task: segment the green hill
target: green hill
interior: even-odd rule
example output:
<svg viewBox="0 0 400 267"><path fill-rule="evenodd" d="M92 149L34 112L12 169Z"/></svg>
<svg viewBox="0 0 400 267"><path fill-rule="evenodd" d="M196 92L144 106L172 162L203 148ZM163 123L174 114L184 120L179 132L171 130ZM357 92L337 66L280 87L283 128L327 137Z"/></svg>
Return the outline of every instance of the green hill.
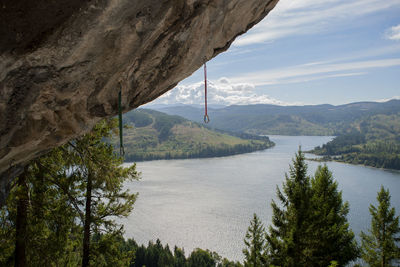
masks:
<svg viewBox="0 0 400 267"><path fill-rule="evenodd" d="M336 135L335 139L325 145L316 148L311 152L324 156L323 160L334 160L383 168L396 169L400 170L400 100L392 100L385 102L360 102L337 106L329 105L287 106L266 105L262 104L256 105L231 106L209 110L212 127L230 131L244 132L254 134L308 135ZM175 107L163 107L162 110L170 114L181 114L188 118L201 120L203 112L201 108L180 105Z"/></svg>
<svg viewBox="0 0 400 267"><path fill-rule="evenodd" d="M335 160L349 163L366 165L381 168L395 169L400 170L400 113L388 115L382 114L370 116L351 123L347 130L347 133L339 136L321 147L317 147L310 152L324 156L323 160Z"/></svg>
<svg viewBox="0 0 400 267"><path fill-rule="evenodd" d="M366 117L380 114L389 115L400 112L400 100L392 100L384 103L376 102L360 102L337 106L329 105L281 106L264 104L252 105L238 105L215 109L214 107L209 110L210 120L209 126L224 130L257 134L302 135L339 135L347 132L351 123ZM158 110L173 115L179 115L194 121L201 121L203 112L202 108L180 105L182 106L164 107Z"/></svg>
<svg viewBox="0 0 400 267"><path fill-rule="evenodd" d="M138 109L125 114L124 117L124 124L129 126L124 131L124 135L125 157L126 161L135 161L161 159L195 158L204 157L214 157L232 155L266 149L274 145L267 137L235 134L235 136L225 133L212 130L198 123L190 121L181 117L168 115L157 111L145 109Z"/></svg>

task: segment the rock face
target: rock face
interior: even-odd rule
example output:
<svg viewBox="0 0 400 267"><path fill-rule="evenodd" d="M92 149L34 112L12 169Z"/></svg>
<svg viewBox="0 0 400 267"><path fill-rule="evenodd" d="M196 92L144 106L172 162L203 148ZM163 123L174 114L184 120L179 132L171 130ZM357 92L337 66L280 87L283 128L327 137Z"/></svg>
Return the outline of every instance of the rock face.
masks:
<svg viewBox="0 0 400 267"><path fill-rule="evenodd" d="M124 113L152 100L171 89L180 81L195 71L207 60L226 50L237 36L245 32L269 13L279 0L67 0L37 0L33 1L15 0L0 0L0 187L4 201L10 181L28 161L61 144L88 131L100 119L116 115L119 87L122 91Z"/></svg>

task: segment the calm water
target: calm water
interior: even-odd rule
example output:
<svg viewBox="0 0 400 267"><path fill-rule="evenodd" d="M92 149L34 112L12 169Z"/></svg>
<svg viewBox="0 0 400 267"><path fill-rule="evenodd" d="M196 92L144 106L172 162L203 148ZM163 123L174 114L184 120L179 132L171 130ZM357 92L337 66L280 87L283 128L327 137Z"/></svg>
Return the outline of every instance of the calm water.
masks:
<svg viewBox="0 0 400 267"><path fill-rule="evenodd" d="M242 260L243 239L253 213L256 212L262 219L265 225L270 224L272 212L270 206L271 199L276 197L276 186L281 185L292 158L300 145L304 151L329 141L331 137L287 136L269 136L277 144L274 148L258 152L221 158L178 160L142 162L137 164L137 169L142 172L142 180L127 185L133 192L140 192L132 214L124 223L127 237L133 237L139 244L158 239L172 246L184 247L187 253L198 247L210 249L232 260ZM343 192L343 199L350 202L350 213L348 217L352 228L356 234L369 226L370 218L368 209L369 203L375 203L376 194L382 184L390 189L393 204L400 212L400 173L340 163L330 162L328 165ZM315 171L318 162L308 161L310 173Z"/></svg>

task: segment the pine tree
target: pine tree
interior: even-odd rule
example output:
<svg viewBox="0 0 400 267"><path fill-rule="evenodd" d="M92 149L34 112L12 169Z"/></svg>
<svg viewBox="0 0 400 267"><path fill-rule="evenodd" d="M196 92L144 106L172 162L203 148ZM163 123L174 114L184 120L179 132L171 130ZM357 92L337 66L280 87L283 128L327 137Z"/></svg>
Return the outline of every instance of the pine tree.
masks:
<svg viewBox="0 0 400 267"><path fill-rule="evenodd" d="M333 179L332 174L326 165L319 166L311 182L312 193L310 210L312 211L310 223L308 231L309 237L309 244L307 250L308 254L307 257L310 261L308 266L327 266L335 261L338 266L344 266L349 262L356 259L359 255L357 244L354 238L354 234L349 228L349 224L346 217L349 211L349 206L348 202L343 203L342 198L342 193L338 191L338 185Z"/></svg>
<svg viewBox="0 0 400 267"><path fill-rule="evenodd" d="M266 265L266 255L265 232L265 228L258 217L254 212L253 218L250 223L244 241L246 248L242 250L245 257L244 264L245 267L253 267L262 266Z"/></svg>
<svg viewBox="0 0 400 267"><path fill-rule="evenodd" d="M11 190L6 206L0 209L0 252L0 265L10 266L14 263L20 266L24 261L33 266L78 266L82 263L83 245L83 227L86 218L90 218L87 223L89 236L88 241L92 263L96 266L126 266L132 257L134 251L123 251L118 245L122 236L122 228L115 221L115 217L126 217L132 209L136 195L122 189L124 181L137 178L139 174L135 170L135 165L127 168L122 166L122 160L113 153L113 148L105 142L105 137L109 137L115 124L111 121L102 121L88 134L52 151L29 164L24 173L24 179ZM86 217L85 208L85 199L91 197L90 215ZM92 183L91 193L87 195L88 176L89 172L92 176ZM19 217L19 224L18 233L15 232L17 217ZM18 255L15 262L11 256ZM12 252L17 248L18 253Z"/></svg>
<svg viewBox="0 0 400 267"><path fill-rule="evenodd" d="M307 167L304 156L300 148L294 157L293 164L290 168L289 175L285 174L285 181L282 187L282 191L277 187L277 193L281 206L273 201L271 205L273 210L272 224L269 228L269 234L267 234L267 241L269 246L271 263L275 265L284 266L307 266L306 252L308 239L307 230L309 224L310 210L310 202L311 192L310 179L307 175Z"/></svg>
<svg viewBox="0 0 400 267"><path fill-rule="evenodd" d="M215 267L221 259L221 258L216 252L212 252L208 250L204 250L197 248L191 253L187 259L187 266L190 267L196 267L200 266L205 267Z"/></svg>
<svg viewBox="0 0 400 267"><path fill-rule="evenodd" d="M16 228L16 235L15 240L16 238L15 251L15 256L14 267L22 267L27 266L27 259L26 255L27 247L27 228L29 196L27 180L29 175L28 166L26 166L22 174L18 178L18 188L19 186L17 197L18 195L17 205Z"/></svg>
<svg viewBox="0 0 400 267"><path fill-rule="evenodd" d="M85 207L84 211L80 211L83 216L83 237L82 266L89 266L90 260L90 250L91 234L103 232L109 233L122 230L122 228L118 228L114 218L128 216L132 209L137 196L131 193L127 190L123 191L122 187L124 182L129 179L137 179L139 175L135 169L135 165L126 168L120 165L123 163L122 159L114 154L112 145L105 142L104 138L109 138L113 134L112 130L116 128L116 124L115 120L103 120L96 125L91 132L76 140L69 143L70 147L66 154L72 171L69 179L72 183L69 187L69 192L77 197L76 202L82 203Z"/></svg>
<svg viewBox="0 0 400 267"><path fill-rule="evenodd" d="M80 238L82 227L77 222L78 213L70 203L70 199L66 191L60 186L68 180L68 174L69 168L66 164L63 154L64 147L54 149L46 155L30 163L30 176L29 185L30 189L29 226L30 233L28 256L31 264L37 266L43 266L76 265L79 261L80 254L76 252L81 246Z"/></svg>
<svg viewBox="0 0 400 267"><path fill-rule="evenodd" d="M92 247L91 248L92 255L91 256L91 266L129 266L133 261L135 245L124 240L122 233L118 232L110 232L112 233L101 234L97 233L93 234L91 242Z"/></svg>
<svg viewBox="0 0 400 267"><path fill-rule="evenodd" d="M282 192L278 187L277 193L281 206L272 201L273 215L272 224L267 235L267 240L269 247L269 258L272 264L279 266L329 266L333 261L340 267L357 258L359 251L352 232L346 219L349 209L348 203L343 203L341 195L337 188L337 183L333 181L332 174L326 166L319 167L311 180L307 175L307 167L303 153L299 150L295 158L284 183Z"/></svg>
<svg viewBox="0 0 400 267"><path fill-rule="evenodd" d="M78 236L80 227L76 223L76 212L69 206L68 199L64 193L51 180L60 178L64 166L62 157L57 157L61 149L54 149L52 152L31 162L25 167L23 175L25 181L17 183L11 190L7 203L0 212L3 216L0 220L8 224L0 224L0 243L5 244L1 241L5 239L15 241L16 246L6 248L0 247L0 251L7 251L5 260L0 257L0 265L4 264L9 267L11 264L8 251L19 250L15 255L15 264L18 265L25 261L30 266L47 266L76 265L78 257L73 251L78 247L80 242L76 242L73 238ZM24 198L23 205L25 226L20 228L18 233L13 234L17 219L21 215L19 210L21 206L20 199ZM22 242L25 249L25 260L20 251Z"/></svg>
<svg viewBox="0 0 400 267"><path fill-rule="evenodd" d="M400 252L399 245L400 237L399 216L395 216L395 208L391 207L389 190L385 190L381 185L381 189L378 193L377 198L379 204L377 208L371 204L369 210L372 216L371 223L371 227L369 230L369 234L362 232L360 234L362 241L362 259L371 266L376 267L381 266L379 267L393 266L394 262L399 262L400 258Z"/></svg>
<svg viewBox="0 0 400 267"><path fill-rule="evenodd" d="M179 248L176 246L174 248L174 267L185 267L186 265L186 259L185 255L184 250Z"/></svg>

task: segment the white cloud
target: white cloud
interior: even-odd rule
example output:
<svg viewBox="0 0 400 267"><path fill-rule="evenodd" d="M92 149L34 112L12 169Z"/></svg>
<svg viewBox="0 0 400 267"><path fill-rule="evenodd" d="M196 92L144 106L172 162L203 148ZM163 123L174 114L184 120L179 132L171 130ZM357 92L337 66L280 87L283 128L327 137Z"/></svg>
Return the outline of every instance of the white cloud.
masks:
<svg viewBox="0 0 400 267"><path fill-rule="evenodd" d="M363 75L367 73L359 71L374 68L378 68L400 66L400 58L393 58L391 59L360 61L350 62L331 64L323 62L315 62L283 68L266 70L249 73L240 76L229 78L233 83L238 82L251 83L256 86L289 83L296 83L328 78L350 76Z"/></svg>
<svg viewBox="0 0 400 267"><path fill-rule="evenodd" d="M208 103L211 105L235 105L258 104L274 104L279 105L300 104L298 103L286 103L272 98L267 95L260 95L255 92L255 86L250 83L231 82L228 78L223 77L216 81L208 81ZM155 103L158 104L204 104L204 82L195 83L186 85L179 85L162 96L157 99Z"/></svg>
<svg viewBox="0 0 400 267"><path fill-rule="evenodd" d="M386 33L386 37L391 40L400 40L400 23L399 25L391 27Z"/></svg>
<svg viewBox="0 0 400 267"><path fill-rule="evenodd" d="M289 36L313 34L333 29L336 27L344 27L351 24L351 20L356 20L360 17L389 8L400 7L400 0L351 0L353 1L344 0L280 0L274 10L262 21L247 33L237 39L234 43L235 46L243 46L258 43L268 42Z"/></svg>
<svg viewBox="0 0 400 267"><path fill-rule="evenodd" d="M303 83L317 80L344 77L358 76L368 74L366 70L374 68L380 68L396 66L400 66L400 58L394 58L390 59L359 61L332 64L333 61L327 61L313 62L277 69L271 69L249 73L229 78L223 77L215 81L208 80L208 103L222 105L268 104L285 105L300 105L303 103L287 103L273 98L267 95L257 93L256 86L283 84ZM204 104L204 82L198 82L189 84L181 84L176 87L157 99L154 104Z"/></svg>

